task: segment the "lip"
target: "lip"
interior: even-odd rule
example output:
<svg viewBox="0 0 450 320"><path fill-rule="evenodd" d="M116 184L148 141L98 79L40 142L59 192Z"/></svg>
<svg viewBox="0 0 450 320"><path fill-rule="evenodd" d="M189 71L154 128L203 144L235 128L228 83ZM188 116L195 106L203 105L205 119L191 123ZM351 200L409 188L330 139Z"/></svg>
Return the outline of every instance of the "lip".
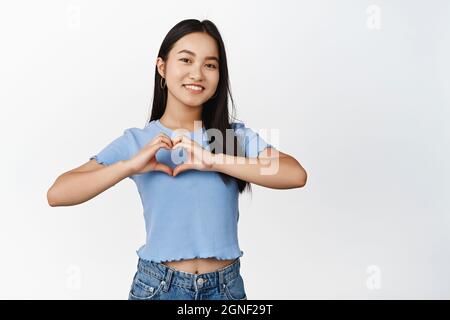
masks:
<svg viewBox="0 0 450 320"><path fill-rule="evenodd" d="M200 94L206 89L202 86L197 84L184 84L183 87L189 92L195 94ZM198 86L202 88L202 90L198 91L190 89L191 88L186 87L186 85L191 85Z"/></svg>
<svg viewBox="0 0 450 320"><path fill-rule="evenodd" d="M186 84L183 84L183 86L188 85L198 86L203 88L204 89L205 89L204 86L200 85L202 84L196 83L190 83Z"/></svg>

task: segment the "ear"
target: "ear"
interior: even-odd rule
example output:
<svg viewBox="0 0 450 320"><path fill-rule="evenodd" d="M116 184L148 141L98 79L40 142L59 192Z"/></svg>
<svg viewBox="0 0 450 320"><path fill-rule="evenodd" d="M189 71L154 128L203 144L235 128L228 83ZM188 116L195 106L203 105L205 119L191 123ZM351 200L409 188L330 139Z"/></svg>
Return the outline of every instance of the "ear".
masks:
<svg viewBox="0 0 450 320"><path fill-rule="evenodd" d="M158 57L156 63L158 72L162 78L165 78L165 64L164 60L160 57Z"/></svg>

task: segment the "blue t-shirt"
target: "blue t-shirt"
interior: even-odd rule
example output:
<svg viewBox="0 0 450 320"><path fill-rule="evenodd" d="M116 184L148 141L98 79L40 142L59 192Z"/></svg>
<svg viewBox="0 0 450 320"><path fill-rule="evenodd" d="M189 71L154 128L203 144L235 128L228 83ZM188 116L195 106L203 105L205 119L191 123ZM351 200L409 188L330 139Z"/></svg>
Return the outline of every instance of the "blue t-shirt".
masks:
<svg viewBox="0 0 450 320"><path fill-rule="evenodd" d="M136 251L139 257L146 260L159 262L198 258L235 259L243 255L238 243L238 222L239 218L238 187L235 179L225 185L218 172L211 171L187 170L174 177L158 170L129 176L137 185L143 207L146 230L146 243ZM103 148L98 154L91 157L101 164L110 165L120 160L128 160L157 135L162 132L172 138L180 133L163 126L159 120L153 120L142 129L133 127L126 129L122 135ZM273 147L261 138L259 134L241 123L231 123L233 128L244 151L246 157L257 157L261 151L267 147ZM173 169L179 164L187 159L184 148L169 150L160 148L156 154L156 160L167 165ZM195 131L183 133L207 150L211 150L209 147L205 127ZM170 157L172 152L179 152L174 158ZM176 159L177 164L171 160Z"/></svg>

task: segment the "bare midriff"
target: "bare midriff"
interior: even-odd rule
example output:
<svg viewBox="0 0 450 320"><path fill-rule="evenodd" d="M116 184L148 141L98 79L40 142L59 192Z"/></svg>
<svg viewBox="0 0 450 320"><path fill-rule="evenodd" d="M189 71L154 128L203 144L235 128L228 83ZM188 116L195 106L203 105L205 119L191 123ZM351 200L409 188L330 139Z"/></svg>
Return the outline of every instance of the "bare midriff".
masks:
<svg viewBox="0 0 450 320"><path fill-rule="evenodd" d="M161 263L178 270L189 273L197 274L201 274L205 273L214 272L233 263L237 259L225 260L220 260L213 258L198 258L194 259L188 259L177 261L166 261Z"/></svg>

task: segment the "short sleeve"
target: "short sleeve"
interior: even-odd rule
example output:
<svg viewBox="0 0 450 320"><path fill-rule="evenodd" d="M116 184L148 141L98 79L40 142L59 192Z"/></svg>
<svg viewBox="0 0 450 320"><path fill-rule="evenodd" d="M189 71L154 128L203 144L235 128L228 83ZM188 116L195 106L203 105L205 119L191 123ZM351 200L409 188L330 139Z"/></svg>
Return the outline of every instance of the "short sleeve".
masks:
<svg viewBox="0 0 450 320"><path fill-rule="evenodd" d="M274 148L274 146L265 141L259 134L250 128L246 127L244 123L239 123L235 122L230 125L235 131L237 137L240 144L243 148L245 153L245 156L249 158L254 158L258 157L261 152L266 148L270 147Z"/></svg>
<svg viewBox="0 0 450 320"><path fill-rule="evenodd" d="M131 149L133 145L133 134L131 129L126 129L121 136L117 138L106 146L100 152L95 155L91 156L89 160L95 159L99 164L107 165L111 165L121 160L129 160L131 153Z"/></svg>

